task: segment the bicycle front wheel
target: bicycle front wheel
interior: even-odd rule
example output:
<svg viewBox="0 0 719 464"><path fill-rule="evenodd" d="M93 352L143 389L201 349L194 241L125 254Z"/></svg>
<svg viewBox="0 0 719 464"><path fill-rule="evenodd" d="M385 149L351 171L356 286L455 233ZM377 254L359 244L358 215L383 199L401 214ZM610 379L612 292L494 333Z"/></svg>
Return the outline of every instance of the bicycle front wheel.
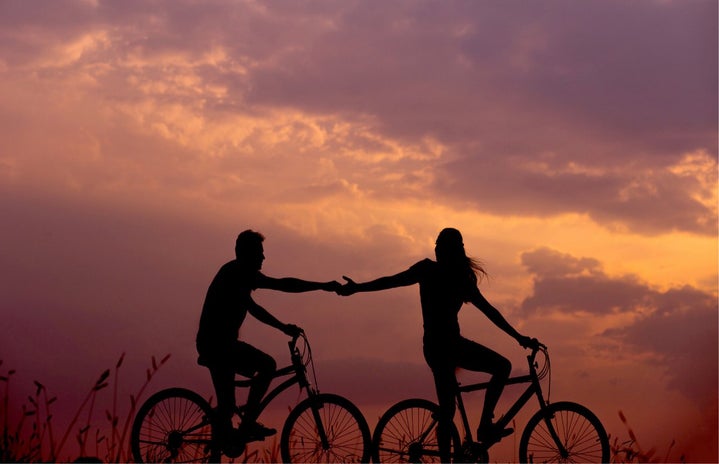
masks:
<svg viewBox="0 0 719 464"><path fill-rule="evenodd" d="M150 397L140 408L134 420L131 435L131 447L135 462L220 462L220 450L213 446L211 420L212 410L209 404L198 394L184 388L170 388L159 392Z"/></svg>
<svg viewBox="0 0 719 464"><path fill-rule="evenodd" d="M605 463L610 461L609 456L610 449L608 436L601 422L590 410L583 406L572 402L558 402L550 405L543 411L537 412L529 421L520 440L519 456L522 463L553 463L560 462Z"/></svg>
<svg viewBox="0 0 719 464"><path fill-rule="evenodd" d="M424 399L408 399L395 404L382 415L373 434L373 458L375 463L403 463L407 462L418 463L441 462L436 432L438 423L437 419L439 408L436 404ZM452 436L452 455L457 456L460 448L460 441L458 432L453 423Z"/></svg>
<svg viewBox="0 0 719 464"><path fill-rule="evenodd" d="M292 410L283 427L280 444L282 457L284 462L304 463L369 462L371 438L369 428L364 417L358 408L346 398L332 394L320 394L304 400Z"/></svg>

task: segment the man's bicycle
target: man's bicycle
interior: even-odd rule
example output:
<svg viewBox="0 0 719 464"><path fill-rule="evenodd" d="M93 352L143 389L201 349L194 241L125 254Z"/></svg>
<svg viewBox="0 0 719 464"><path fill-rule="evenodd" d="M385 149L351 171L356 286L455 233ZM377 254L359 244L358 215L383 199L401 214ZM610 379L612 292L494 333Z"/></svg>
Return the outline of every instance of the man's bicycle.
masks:
<svg viewBox="0 0 719 464"><path fill-rule="evenodd" d="M507 427L532 396L536 396L540 409L529 420L522 434L519 445L519 458L522 463L572 462L595 463L609 463L609 438L599 419L587 407L571 402L550 403L543 395L540 381L551 372L547 347L536 341L528 357L529 374L509 378L505 385L529 383L527 389L497 422L501 430ZM436 433L439 405L427 400L417 398L404 400L389 408L380 419L373 434L373 462L440 462ZM461 393L483 390L489 386L486 382L468 385L458 384L456 399L464 434L462 441L456 427L453 423L452 440L452 454L454 462L489 462L489 448L496 442L480 442L473 439Z"/></svg>
<svg viewBox="0 0 719 464"><path fill-rule="evenodd" d="M321 393L317 390L310 346L305 335L301 333L289 342L291 364L276 371L275 378L290 376L265 395L259 409L264 410L280 393L298 383L308 396L292 410L285 421L280 437L280 451L283 462L368 462L370 457L371 434L365 418L357 407L346 398L333 394ZM131 437L132 454L136 462L221 462L223 450L213 432L213 409L208 402L195 392L182 388L169 388L154 394L140 408L134 420ZM235 381L236 388L251 387L252 379ZM247 442L254 440L251 436L237 442L239 456ZM241 418L243 407L239 406L236 411ZM310 377L314 382L314 388L310 382Z"/></svg>

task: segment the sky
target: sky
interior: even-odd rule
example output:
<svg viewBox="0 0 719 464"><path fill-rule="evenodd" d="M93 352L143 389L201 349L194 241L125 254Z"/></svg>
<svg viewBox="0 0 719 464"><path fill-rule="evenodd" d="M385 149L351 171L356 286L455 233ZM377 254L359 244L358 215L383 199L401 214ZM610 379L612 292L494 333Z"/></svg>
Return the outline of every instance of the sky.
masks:
<svg viewBox="0 0 719 464"><path fill-rule="evenodd" d="M614 438L630 439L617 413L624 413L642 448L690 461L717 461L717 282L718 278L717 179L717 2L700 0L580 1L204 1L0 0L0 300L0 375L14 368L12 405L17 411L38 380L58 396L56 424L65 424L99 374L125 353L120 389L125 398L141 385L151 358L171 354L147 390L181 385L211 396L210 376L195 363L194 337L206 288L219 267L232 258L235 235L249 227L266 235L264 273L326 282L347 275L359 281L399 272L433 253L435 236L444 226L461 229L468 253L483 261L491 277L479 289L519 331L547 343L552 357L551 399L578 401L596 412ZM304 326L311 341L321 390L341 393L360 406L371 426L392 403L414 395L434 399L431 376L421 354L422 325L417 287L343 298L323 292L290 295L258 289L254 299L283 321ZM469 305L459 314L463 334L504 354L520 374L526 367L523 349ZM284 363L287 359L284 335L248 319L240 336ZM507 440L491 459L514 460L517 444ZM483 374L462 373L461 381L484 380Z"/></svg>

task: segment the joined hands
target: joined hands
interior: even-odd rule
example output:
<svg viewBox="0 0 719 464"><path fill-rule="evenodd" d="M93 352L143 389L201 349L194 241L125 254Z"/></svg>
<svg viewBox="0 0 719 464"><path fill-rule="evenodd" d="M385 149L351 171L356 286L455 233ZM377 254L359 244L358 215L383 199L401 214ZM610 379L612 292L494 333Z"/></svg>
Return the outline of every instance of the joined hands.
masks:
<svg viewBox="0 0 719 464"><path fill-rule="evenodd" d="M348 296L353 294L357 292L357 285L350 277L343 276L343 278L346 282L342 284L336 280L324 283L321 288L322 290L330 292L334 292L338 295L344 296Z"/></svg>
<svg viewBox="0 0 719 464"><path fill-rule="evenodd" d="M338 295L345 296L349 296L357 292L357 284L350 278L344 275L343 278L346 282L344 285L340 285L335 291Z"/></svg>

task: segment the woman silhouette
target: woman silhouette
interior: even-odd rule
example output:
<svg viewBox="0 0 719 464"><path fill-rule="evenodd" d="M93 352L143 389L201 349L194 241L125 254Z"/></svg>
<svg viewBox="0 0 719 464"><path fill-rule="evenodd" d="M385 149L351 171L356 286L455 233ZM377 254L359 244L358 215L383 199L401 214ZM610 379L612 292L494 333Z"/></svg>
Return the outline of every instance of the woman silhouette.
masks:
<svg viewBox="0 0 719 464"><path fill-rule="evenodd" d="M491 377L486 393L478 433L478 441L497 441L511 433L511 429L499 429L492 421L493 413L511 369L510 361L488 348L461 336L458 321L458 313L464 303L471 303L484 313L494 324L514 338L525 348L534 342L530 338L519 334L479 291L477 274L484 278L487 274L480 263L466 255L461 233L455 228L445 228L437 237L435 250L436 260L424 259L399 274L383 277L363 283L357 283L345 276L347 283L337 292L342 295L350 295L357 292L377 291L419 283L424 330L423 343L424 357L433 373L440 410L438 430L438 445L442 462L450 462L451 426L455 411L455 395L457 384L455 373L457 368L489 373Z"/></svg>

